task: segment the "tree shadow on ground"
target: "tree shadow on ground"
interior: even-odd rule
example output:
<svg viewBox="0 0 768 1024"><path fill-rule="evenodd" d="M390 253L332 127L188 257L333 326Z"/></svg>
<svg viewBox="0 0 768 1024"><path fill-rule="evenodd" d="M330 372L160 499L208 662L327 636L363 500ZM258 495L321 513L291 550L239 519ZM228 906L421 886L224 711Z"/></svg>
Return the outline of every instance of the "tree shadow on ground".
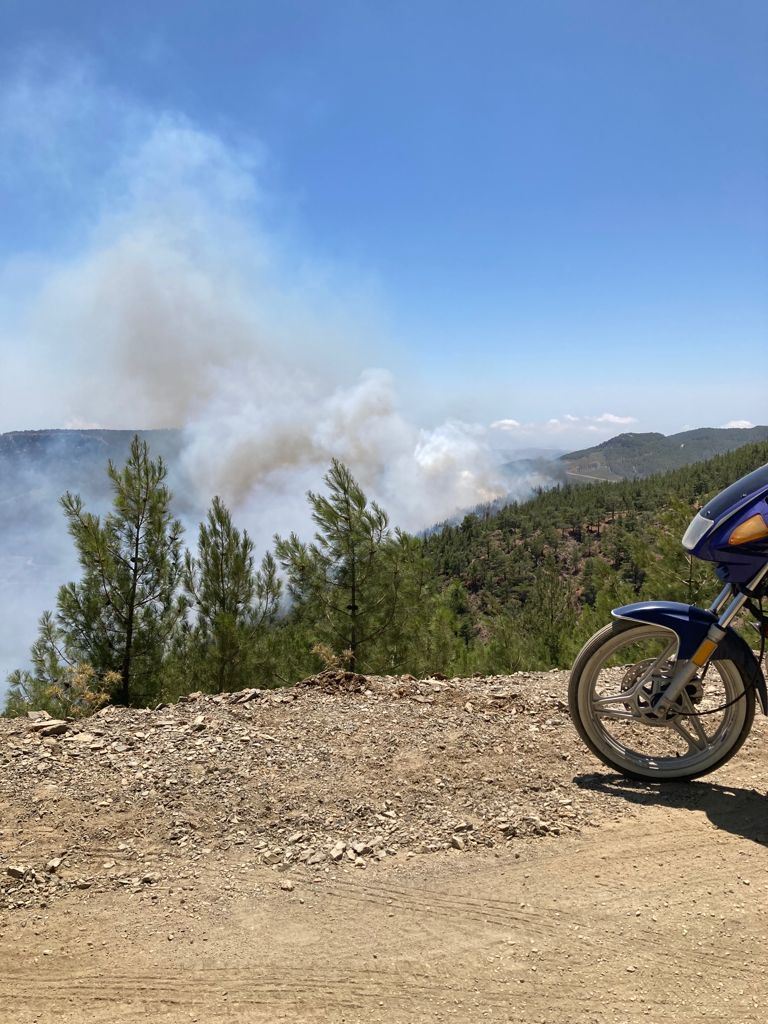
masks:
<svg viewBox="0 0 768 1024"><path fill-rule="evenodd" d="M629 780L620 775L591 773L575 776L573 782L581 788L641 805L652 805L704 812L716 828L768 847L768 795L752 789L703 782L650 784Z"/></svg>

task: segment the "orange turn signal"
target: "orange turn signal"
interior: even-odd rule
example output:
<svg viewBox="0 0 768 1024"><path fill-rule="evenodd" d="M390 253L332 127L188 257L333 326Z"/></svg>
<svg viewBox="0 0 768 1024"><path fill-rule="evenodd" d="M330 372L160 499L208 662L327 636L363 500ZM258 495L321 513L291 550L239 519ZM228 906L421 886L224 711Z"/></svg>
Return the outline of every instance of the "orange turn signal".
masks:
<svg viewBox="0 0 768 1024"><path fill-rule="evenodd" d="M729 545L738 545L758 541L768 538L768 525L762 515L756 514L735 528L730 535L728 542Z"/></svg>
<svg viewBox="0 0 768 1024"><path fill-rule="evenodd" d="M691 658L692 662L699 667L703 667L709 659L712 654L717 648L718 644L706 637Z"/></svg>

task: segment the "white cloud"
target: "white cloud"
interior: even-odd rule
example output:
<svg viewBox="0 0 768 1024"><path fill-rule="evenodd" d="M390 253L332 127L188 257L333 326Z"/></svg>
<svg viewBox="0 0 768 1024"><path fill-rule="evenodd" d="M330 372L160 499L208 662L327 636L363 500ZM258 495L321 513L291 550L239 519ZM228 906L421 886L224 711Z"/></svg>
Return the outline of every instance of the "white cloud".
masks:
<svg viewBox="0 0 768 1024"><path fill-rule="evenodd" d="M731 420L723 425L723 429L749 429L755 426L753 423L747 420Z"/></svg>
<svg viewBox="0 0 768 1024"><path fill-rule="evenodd" d="M600 423L605 423L615 425L627 425L638 422L636 418L631 416L621 416L606 412L595 418L595 422Z"/></svg>
<svg viewBox="0 0 768 1024"><path fill-rule="evenodd" d="M513 418L507 418L494 421L490 425L490 430L514 431L527 437L566 434L570 435L602 433L609 435L615 427L628 425L637 422L637 418L630 416L621 416L606 412L599 415L578 416L568 413L558 417L552 417L545 421L522 422Z"/></svg>

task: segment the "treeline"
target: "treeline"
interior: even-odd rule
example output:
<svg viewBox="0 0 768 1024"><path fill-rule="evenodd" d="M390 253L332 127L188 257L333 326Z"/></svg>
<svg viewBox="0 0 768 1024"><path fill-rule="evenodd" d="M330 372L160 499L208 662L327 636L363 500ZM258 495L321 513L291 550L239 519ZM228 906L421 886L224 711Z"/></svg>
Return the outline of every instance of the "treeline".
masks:
<svg viewBox="0 0 768 1024"><path fill-rule="evenodd" d="M239 530L221 499L214 498L193 549L184 550L182 525L173 515L163 459L152 459L146 442L135 437L125 467L107 466L114 495L111 510L103 518L88 512L79 496L67 493L60 501L80 561L80 579L60 587L55 611L43 613L29 668L11 673L5 712L18 715L35 706L59 715L84 715L107 700L130 705L156 704L195 690L219 692L289 683L333 664L371 673L458 674L501 672L568 665L586 637L607 620L613 606L647 596L706 602L717 586L710 566L688 559L679 541L695 508L735 479L768 460L768 444L756 444L673 472L631 482L562 486L492 512L480 510L422 539L391 527L384 509L367 499L345 465L335 460L324 479L325 492L307 494L315 529L313 540L275 536L274 549L259 558L248 532Z"/></svg>

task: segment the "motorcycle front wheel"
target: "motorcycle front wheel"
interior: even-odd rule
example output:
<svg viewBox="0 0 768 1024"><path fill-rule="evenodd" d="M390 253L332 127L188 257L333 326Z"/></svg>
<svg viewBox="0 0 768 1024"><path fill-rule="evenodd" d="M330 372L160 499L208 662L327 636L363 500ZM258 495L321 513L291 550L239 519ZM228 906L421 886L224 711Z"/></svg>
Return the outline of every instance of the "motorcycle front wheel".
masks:
<svg viewBox="0 0 768 1024"><path fill-rule="evenodd" d="M654 713L654 703L669 681L677 659L677 637L666 628L617 620L600 630L587 642L574 663L569 685L569 704L572 721L586 745L605 765L630 778L651 781L686 781L712 772L727 762L740 748L749 733L755 714L755 692L737 649L724 648L725 657L714 657L704 677L693 680L666 717Z"/></svg>

